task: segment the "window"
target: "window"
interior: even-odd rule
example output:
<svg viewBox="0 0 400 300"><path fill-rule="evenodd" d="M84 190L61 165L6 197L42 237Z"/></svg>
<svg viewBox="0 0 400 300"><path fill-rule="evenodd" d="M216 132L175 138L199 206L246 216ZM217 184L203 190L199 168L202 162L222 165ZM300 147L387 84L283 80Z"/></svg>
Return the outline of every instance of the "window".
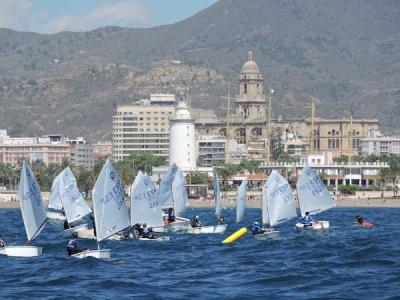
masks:
<svg viewBox="0 0 400 300"><path fill-rule="evenodd" d="M247 84L244 84L244 94L247 94Z"/></svg>

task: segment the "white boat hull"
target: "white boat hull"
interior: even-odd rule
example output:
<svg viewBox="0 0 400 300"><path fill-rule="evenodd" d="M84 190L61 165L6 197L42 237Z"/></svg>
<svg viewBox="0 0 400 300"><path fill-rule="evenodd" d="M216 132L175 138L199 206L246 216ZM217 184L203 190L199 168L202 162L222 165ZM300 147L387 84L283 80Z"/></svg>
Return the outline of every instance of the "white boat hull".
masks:
<svg viewBox="0 0 400 300"><path fill-rule="evenodd" d="M30 246L8 246L10 247L5 247L5 253L7 256L16 257L36 257L41 255L42 253L42 247Z"/></svg>
<svg viewBox="0 0 400 300"><path fill-rule="evenodd" d="M190 220L183 218L177 217L175 222L162 226L158 227L154 227L152 228L153 232L159 233L168 232L186 231L187 230L190 228Z"/></svg>
<svg viewBox="0 0 400 300"><path fill-rule="evenodd" d="M70 256L73 257L81 259L89 257L91 257L99 259L107 259L111 258L111 250L109 249L102 249L98 250L87 250Z"/></svg>
<svg viewBox="0 0 400 300"><path fill-rule="evenodd" d="M0 249L0 255L5 255L6 253L5 252L5 248L6 247Z"/></svg>
<svg viewBox="0 0 400 300"><path fill-rule="evenodd" d="M224 224L226 225L207 226L198 227L192 228L189 230L189 233L196 234L209 234L220 233L224 233L226 230L228 225Z"/></svg>
<svg viewBox="0 0 400 300"><path fill-rule="evenodd" d="M296 223L296 228L317 229L325 229L329 228L329 221L319 221L312 224L314 225L311 226L304 226L304 224L300 223Z"/></svg>
<svg viewBox="0 0 400 300"><path fill-rule="evenodd" d="M46 214L48 219L60 221L64 221L66 220L66 216L63 213L54 211L47 211Z"/></svg>
<svg viewBox="0 0 400 300"><path fill-rule="evenodd" d="M169 241L170 238L167 236L163 236L165 237L157 237L152 239L146 238L144 238L140 237L139 240L142 241Z"/></svg>
<svg viewBox="0 0 400 300"><path fill-rule="evenodd" d="M64 230L64 234L65 233L69 235L73 234L74 233L79 233L77 232L85 230L89 230L93 231L93 230L89 228L92 226L86 223L84 224L82 224L68 229Z"/></svg>
<svg viewBox="0 0 400 300"><path fill-rule="evenodd" d="M258 239L264 239L274 235L276 235L280 232L279 231L271 229L264 229L267 230L264 233L260 234L258 234L252 236Z"/></svg>

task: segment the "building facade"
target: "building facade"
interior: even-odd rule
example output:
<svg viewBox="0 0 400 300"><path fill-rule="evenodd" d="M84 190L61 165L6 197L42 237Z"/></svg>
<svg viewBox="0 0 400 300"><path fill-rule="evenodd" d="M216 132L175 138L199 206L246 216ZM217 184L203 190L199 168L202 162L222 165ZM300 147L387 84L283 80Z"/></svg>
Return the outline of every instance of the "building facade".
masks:
<svg viewBox="0 0 400 300"><path fill-rule="evenodd" d="M110 158L112 155L112 142L110 141L98 141L92 145L93 147L93 157L95 161L97 161L102 158Z"/></svg>
<svg viewBox="0 0 400 300"><path fill-rule="evenodd" d="M82 137L79 137L75 139L68 139L66 140L69 145L70 143L71 155L71 164L75 166L81 166L85 168L86 169L91 170L94 168L95 162L93 154L93 147L91 144L87 144L86 140Z"/></svg>
<svg viewBox="0 0 400 300"><path fill-rule="evenodd" d="M200 166L207 167L211 167L225 164L225 152L226 138L222 137L214 136L204 136L197 140L197 144L198 150L197 149L198 157L198 162Z"/></svg>
<svg viewBox="0 0 400 300"><path fill-rule="evenodd" d="M359 143L359 147L360 155L363 156L373 155L382 156L387 156L392 154L396 155L400 155L400 136L387 136L383 135L378 132L373 131L368 137L360 139Z"/></svg>
<svg viewBox="0 0 400 300"><path fill-rule="evenodd" d="M1 130L0 135L0 163L15 166L19 165L24 160L31 164L34 162L43 162L46 166L53 164L61 165L65 161L70 161L71 157L71 151L70 146L61 135L51 135L43 137L9 137L6 130Z"/></svg>
<svg viewBox="0 0 400 300"><path fill-rule="evenodd" d="M114 112L113 119L112 154L114 160L119 161L129 156L136 151L147 151L151 152L155 155L164 157L168 159L169 155L169 134L170 124L169 119L174 112L174 106L169 106L176 101L172 102L168 96L164 103L159 95L153 102L146 100L142 100L130 105L119 105ZM160 104L160 100L163 104Z"/></svg>

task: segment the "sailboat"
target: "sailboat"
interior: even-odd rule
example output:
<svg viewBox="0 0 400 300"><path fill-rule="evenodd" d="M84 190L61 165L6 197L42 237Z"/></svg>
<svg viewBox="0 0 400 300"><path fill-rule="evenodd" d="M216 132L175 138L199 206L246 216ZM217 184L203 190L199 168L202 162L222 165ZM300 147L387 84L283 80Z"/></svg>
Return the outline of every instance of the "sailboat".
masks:
<svg viewBox="0 0 400 300"><path fill-rule="evenodd" d="M315 170L307 166L305 166L302 171L296 186L297 188L299 204L302 218L308 211L312 216L336 206L335 202L321 179ZM307 227L315 229L320 229L329 228L329 221L319 221L310 226ZM302 228L306 227L301 223L297 223L295 227Z"/></svg>
<svg viewBox="0 0 400 300"><path fill-rule="evenodd" d="M111 258L111 253L110 249L100 249L100 243L104 240L129 227L130 227L129 213L125 203L124 191L122 187L120 179L116 171L109 160L107 160L102 169L93 189L93 205L96 235L98 250L88 250L72 255L73 257L82 258L88 257L101 258Z"/></svg>
<svg viewBox="0 0 400 300"><path fill-rule="evenodd" d="M264 235L279 232L272 228L276 226L297 217L296 205L294 200L292 191L289 184L285 178L280 175L278 171L272 171L263 188L262 203L262 219L265 232ZM257 238L260 235L256 235Z"/></svg>
<svg viewBox="0 0 400 300"><path fill-rule="evenodd" d="M245 211L246 205L246 200L247 184L247 180L243 180L238 190L237 199L236 218L236 223L240 223L243 219Z"/></svg>
<svg viewBox="0 0 400 300"><path fill-rule="evenodd" d="M215 214L217 218L218 221L222 213L221 212L222 204L220 194L220 189L218 179L218 175L216 167L215 169L214 167L213 180L214 197L215 201ZM227 224L217 224L219 225L211 226L203 226L199 227L191 228L189 232L193 234L202 234L221 233L225 232L227 228Z"/></svg>
<svg viewBox="0 0 400 300"><path fill-rule="evenodd" d="M163 222L162 209L159 200L158 191L154 183L148 175L139 171L131 188L131 207L130 214L131 226L138 224L146 224L148 228L161 227L163 226ZM158 237L150 239L148 238L140 237L139 240L160 241L169 240L169 237Z"/></svg>
<svg viewBox="0 0 400 300"><path fill-rule="evenodd" d="M65 221L66 217L64 213L62 212L63 208L60 195L59 193L60 181L63 171L61 173L57 175L52 184L51 191L48 203L47 217L50 219L54 220Z"/></svg>
<svg viewBox="0 0 400 300"><path fill-rule="evenodd" d="M60 175L59 184L59 193L61 200L62 205L64 209L67 221L70 227L70 228L63 231L69 234L83 230L88 230L90 226L86 223L77 225L75 225L85 217L92 213L92 211L87 203L82 196L78 189L76 179L74 175L68 166Z"/></svg>
<svg viewBox="0 0 400 300"><path fill-rule="evenodd" d="M38 236L46 223L47 217L39 187L30 166L24 161L22 167L18 193L18 198L20 203L22 216L27 237L27 246L6 246L4 251L7 256L26 257L31 257L40 256L42 253L42 247L31 246L33 239Z"/></svg>
<svg viewBox="0 0 400 300"><path fill-rule="evenodd" d="M168 208L172 207L174 209L175 217L175 222L159 227L153 227L154 232L176 231L188 229L189 224L189 220L180 216L181 213L185 210L188 203L188 198L185 186L185 180L182 172L177 165L173 163L168 170L161 180L160 185L159 193L159 197L160 205L164 208Z"/></svg>

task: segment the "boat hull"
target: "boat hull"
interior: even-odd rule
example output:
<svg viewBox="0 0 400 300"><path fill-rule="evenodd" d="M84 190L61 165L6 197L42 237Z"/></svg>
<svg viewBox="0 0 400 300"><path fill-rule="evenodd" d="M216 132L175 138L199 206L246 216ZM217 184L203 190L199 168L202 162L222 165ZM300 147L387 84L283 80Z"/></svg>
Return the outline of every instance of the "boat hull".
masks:
<svg viewBox="0 0 400 300"><path fill-rule="evenodd" d="M190 220L183 218L177 217L175 222L162 226L158 227L154 227L152 228L153 232L159 233L168 232L186 231L187 230L190 228Z"/></svg>
<svg viewBox="0 0 400 300"><path fill-rule="evenodd" d="M315 222L312 226L304 226L304 224L300 223L296 223L296 228L305 229L326 229L330 227L329 221L317 221L319 222Z"/></svg>
<svg viewBox="0 0 400 300"><path fill-rule="evenodd" d="M142 241L160 241L158 242L163 241L169 241L170 238L167 236L163 237L158 237L151 239L152 238L148 239L150 238L144 238L140 237L139 240Z"/></svg>
<svg viewBox="0 0 400 300"><path fill-rule="evenodd" d="M87 250L70 256L72 257L81 259L89 257L91 257L99 259L107 259L111 258L111 250L109 249L102 249L98 250Z"/></svg>
<svg viewBox="0 0 400 300"><path fill-rule="evenodd" d="M46 214L48 219L60 221L64 221L66 220L66 216L60 212L52 211L47 211Z"/></svg>
<svg viewBox="0 0 400 300"><path fill-rule="evenodd" d="M79 233L77 232L85 230L89 230L93 231L94 230L90 229L91 225L87 223L86 223L64 230L64 232L65 234L70 235L74 233Z"/></svg>
<svg viewBox="0 0 400 300"><path fill-rule="evenodd" d="M207 226L203 226L201 227L191 228L189 231L189 233L196 234L209 234L220 233L224 233L226 230L228 225L224 224L226 225Z"/></svg>
<svg viewBox="0 0 400 300"><path fill-rule="evenodd" d="M266 231L264 233L260 234L253 235L254 238L261 239L267 239L267 238L278 234L279 232L279 231L271 229L266 229Z"/></svg>
<svg viewBox="0 0 400 300"><path fill-rule="evenodd" d="M10 246L5 248L5 253L7 256L16 257L36 257L41 255L42 253L42 247L30 246Z"/></svg>

